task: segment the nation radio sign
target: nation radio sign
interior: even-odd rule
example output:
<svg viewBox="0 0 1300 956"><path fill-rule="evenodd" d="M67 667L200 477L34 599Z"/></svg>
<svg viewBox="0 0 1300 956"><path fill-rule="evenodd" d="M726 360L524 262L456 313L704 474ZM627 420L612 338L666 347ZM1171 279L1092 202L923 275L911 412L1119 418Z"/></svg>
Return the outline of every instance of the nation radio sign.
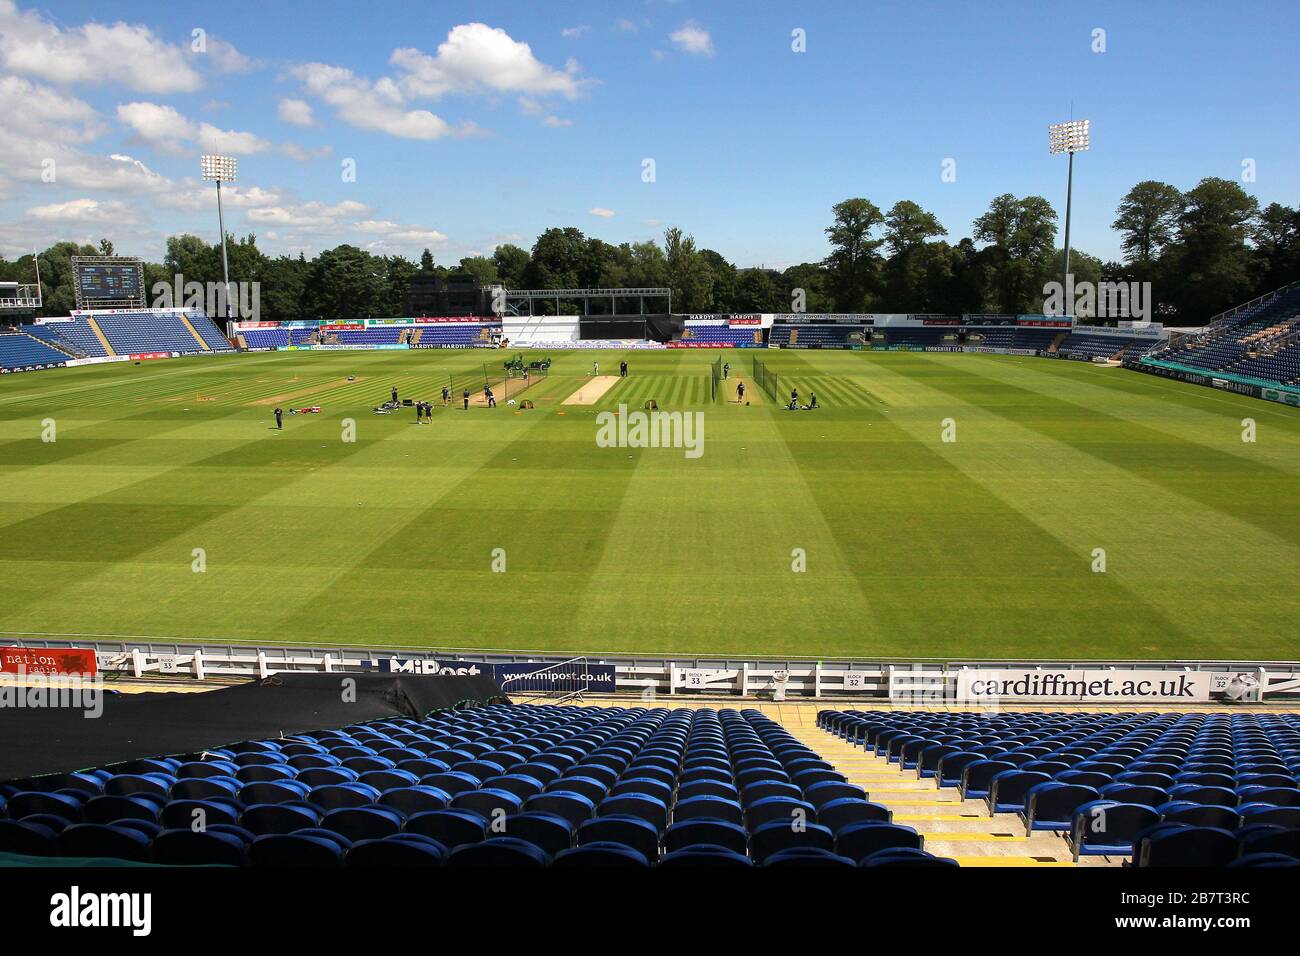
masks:
<svg viewBox="0 0 1300 956"><path fill-rule="evenodd" d="M0 652L0 674L13 675L23 674L34 675L95 675L98 671L96 652L92 649L68 648L1 647Z"/></svg>

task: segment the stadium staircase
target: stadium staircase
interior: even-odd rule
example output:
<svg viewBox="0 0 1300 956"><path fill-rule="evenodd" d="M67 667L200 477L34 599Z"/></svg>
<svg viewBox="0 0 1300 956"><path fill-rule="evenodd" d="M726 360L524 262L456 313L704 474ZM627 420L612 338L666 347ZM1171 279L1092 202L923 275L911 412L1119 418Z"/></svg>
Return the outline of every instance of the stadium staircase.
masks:
<svg viewBox="0 0 1300 956"><path fill-rule="evenodd" d="M108 339L98 324L93 317L86 316L86 323L99 341L107 356L114 356L118 354L110 343Z"/></svg>
<svg viewBox="0 0 1300 956"><path fill-rule="evenodd" d="M68 344L54 335L47 337L33 334L24 330L20 329L20 333L35 341L64 353L70 358L77 359L86 358L85 354L78 351Z"/></svg>
<svg viewBox="0 0 1300 956"><path fill-rule="evenodd" d="M937 789L934 779L919 779L914 770L903 771L902 767L816 727L816 709L807 707L782 708L779 722L801 742L814 749L851 783L863 787L871 802L887 807L892 813L892 823L912 827L924 837L924 849L933 855L956 860L962 867L1072 867L1071 854L1065 842L1054 834L1042 831L1026 837L1023 825L1013 818L991 816L983 799L962 800L955 789ZM1081 865L1107 865L1101 857L1083 857Z"/></svg>
<svg viewBox="0 0 1300 956"><path fill-rule="evenodd" d="M1052 344L1048 347L1048 352L1054 354L1058 351L1059 347L1069 334L1068 332L1061 332L1053 340Z"/></svg>
<svg viewBox="0 0 1300 956"><path fill-rule="evenodd" d="M202 350L207 351L212 351L209 345L199 333L188 317L183 314L180 317L182 323L199 345Z"/></svg>
<svg viewBox="0 0 1300 956"><path fill-rule="evenodd" d="M413 346L419 344L424 329L417 327L410 333L409 343Z"/></svg>

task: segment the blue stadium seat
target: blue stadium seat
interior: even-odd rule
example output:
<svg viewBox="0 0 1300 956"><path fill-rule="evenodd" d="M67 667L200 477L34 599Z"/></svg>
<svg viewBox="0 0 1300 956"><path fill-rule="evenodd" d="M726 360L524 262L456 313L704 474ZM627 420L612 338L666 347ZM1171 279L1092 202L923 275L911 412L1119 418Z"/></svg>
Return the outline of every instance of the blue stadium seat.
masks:
<svg viewBox="0 0 1300 956"><path fill-rule="evenodd" d="M693 867L716 868L747 868L753 865L747 856L721 846L693 845L666 854L661 860L659 866L663 868Z"/></svg>
<svg viewBox="0 0 1300 956"><path fill-rule="evenodd" d="M449 851L435 840L409 833L402 833L379 839L367 839L356 842L344 854L344 864L349 867L385 867L440 866L444 864Z"/></svg>
<svg viewBox="0 0 1300 956"><path fill-rule="evenodd" d="M659 854L659 831L653 823L641 818L628 815L601 815L582 823L576 831L576 843L581 846L596 842L621 844L635 849L651 862L657 861ZM740 844L744 848L744 832L737 828L741 835ZM672 833L673 827L668 827L668 833Z"/></svg>
<svg viewBox="0 0 1300 956"><path fill-rule="evenodd" d="M108 858L142 862L148 862L150 838L136 829L124 825L84 823L70 825L56 836L58 855L62 857Z"/></svg>
<svg viewBox="0 0 1300 956"><path fill-rule="evenodd" d="M158 834L150 844L149 857L153 863L178 866L241 866L244 862L246 843L233 834L227 833L186 829L167 829Z"/></svg>
<svg viewBox="0 0 1300 956"><path fill-rule="evenodd" d="M450 809L420 813L408 818L403 825L403 831L430 837L450 849L467 844L481 842L487 838L487 824L482 816L472 811Z"/></svg>
<svg viewBox="0 0 1300 956"><path fill-rule="evenodd" d="M651 865L649 860L644 854L629 846L613 842L595 841L581 846L562 850L553 858L552 865L558 867L592 867L645 868Z"/></svg>
<svg viewBox="0 0 1300 956"><path fill-rule="evenodd" d="M872 854L885 849L903 848L924 849L924 837L911 827L888 823L869 821L847 825L835 834L834 849L836 853L860 862Z"/></svg>
<svg viewBox="0 0 1300 956"><path fill-rule="evenodd" d="M447 865L458 867L545 867L550 861L546 853L532 843L510 837L499 837L476 843L464 844L453 849L447 858Z"/></svg>
<svg viewBox="0 0 1300 956"><path fill-rule="evenodd" d="M316 832L299 832L291 834L269 834L256 837L247 847L247 859L253 866L284 867L330 867L342 865L343 857L347 843Z"/></svg>

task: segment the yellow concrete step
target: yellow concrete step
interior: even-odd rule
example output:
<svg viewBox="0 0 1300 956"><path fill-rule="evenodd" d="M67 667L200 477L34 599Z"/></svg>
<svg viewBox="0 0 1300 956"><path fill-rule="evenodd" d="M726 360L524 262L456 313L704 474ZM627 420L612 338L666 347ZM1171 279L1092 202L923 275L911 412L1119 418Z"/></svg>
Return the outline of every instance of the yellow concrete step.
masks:
<svg viewBox="0 0 1300 956"><path fill-rule="evenodd" d="M1045 860L1027 856L953 856L947 858L954 859L961 867L1073 867L1074 863L1066 861Z"/></svg>
<svg viewBox="0 0 1300 956"><path fill-rule="evenodd" d="M117 354L96 321L93 317L86 316L87 325L96 336L108 356L114 356Z"/></svg>

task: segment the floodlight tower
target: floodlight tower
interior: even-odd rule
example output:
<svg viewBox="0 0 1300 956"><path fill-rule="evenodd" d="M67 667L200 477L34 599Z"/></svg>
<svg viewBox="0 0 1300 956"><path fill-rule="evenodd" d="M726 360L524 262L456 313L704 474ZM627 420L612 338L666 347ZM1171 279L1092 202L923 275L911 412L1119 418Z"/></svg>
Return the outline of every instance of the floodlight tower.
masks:
<svg viewBox="0 0 1300 956"><path fill-rule="evenodd" d="M1090 145L1090 120L1071 120L1065 123L1049 125L1049 150L1052 155L1067 153L1069 157L1069 168L1067 184L1067 198L1064 240L1064 254L1062 278L1062 294L1065 295L1068 287L1070 252L1070 220L1071 216L1073 155L1077 152L1088 150Z"/></svg>
<svg viewBox="0 0 1300 956"><path fill-rule="evenodd" d="M218 155L202 155L201 160L201 172L203 180L215 182L216 186L221 242L221 247L227 328L227 335L233 334L232 327L231 301L225 230L221 199L221 186L223 181L228 183L236 181L237 171L237 160L233 157Z"/></svg>

